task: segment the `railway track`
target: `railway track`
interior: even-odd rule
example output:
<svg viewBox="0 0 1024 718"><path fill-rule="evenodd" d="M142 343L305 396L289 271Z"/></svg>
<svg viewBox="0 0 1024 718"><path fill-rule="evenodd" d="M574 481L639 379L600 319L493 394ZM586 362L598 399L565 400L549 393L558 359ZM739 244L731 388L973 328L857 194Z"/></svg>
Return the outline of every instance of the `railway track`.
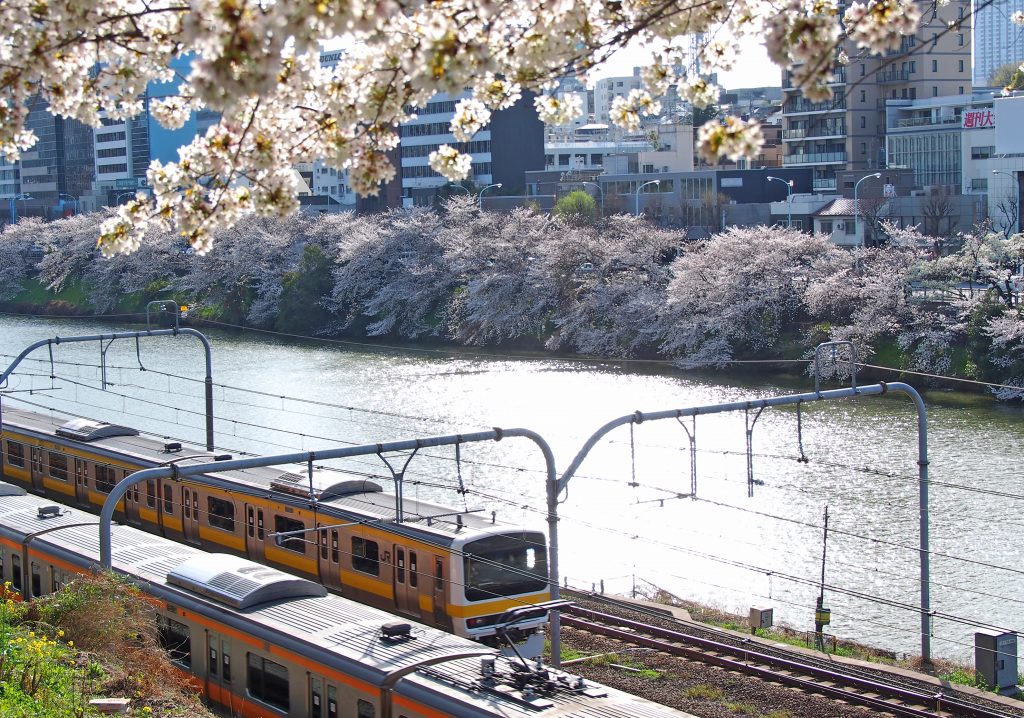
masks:
<svg viewBox="0 0 1024 718"><path fill-rule="evenodd" d="M926 718L961 716L968 718L1019 718L1022 713L995 703L987 703L951 689L895 674L863 668L742 638L732 633L660 617L655 624L576 605L562 611L562 625L636 646L644 647L687 660L714 665L721 668L893 715ZM677 623L672 627L665 627L665 623Z"/></svg>

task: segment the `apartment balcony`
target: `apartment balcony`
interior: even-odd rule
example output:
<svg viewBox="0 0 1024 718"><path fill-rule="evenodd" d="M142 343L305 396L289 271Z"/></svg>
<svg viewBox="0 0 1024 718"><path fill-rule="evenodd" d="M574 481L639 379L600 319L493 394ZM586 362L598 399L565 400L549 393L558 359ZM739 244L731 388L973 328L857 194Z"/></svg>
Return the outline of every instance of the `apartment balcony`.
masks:
<svg viewBox="0 0 1024 718"><path fill-rule="evenodd" d="M814 103L808 101L803 98L795 98L783 104L783 115L787 116L796 114L811 113L845 112L846 108L846 102L844 97L838 97L831 101Z"/></svg>
<svg viewBox="0 0 1024 718"><path fill-rule="evenodd" d="M784 157L784 166L788 167L804 165L845 164L847 155L845 151L788 155Z"/></svg>
<svg viewBox="0 0 1024 718"><path fill-rule="evenodd" d="M876 84L890 84L907 83L911 80L909 71L902 69L890 69L876 73Z"/></svg>
<svg viewBox="0 0 1024 718"><path fill-rule="evenodd" d="M838 85L845 84L847 80L846 66L837 66L833 71L832 76L826 83L830 85ZM790 70L783 73L782 85L782 89L791 91L797 89L793 83L793 74Z"/></svg>
<svg viewBox="0 0 1024 718"><path fill-rule="evenodd" d="M823 191L835 191L837 188L837 178L814 178L812 181L812 190L816 192Z"/></svg>
<svg viewBox="0 0 1024 718"><path fill-rule="evenodd" d="M782 141L799 141L811 139L837 139L846 137L845 127L841 128L818 127L817 128L782 130Z"/></svg>

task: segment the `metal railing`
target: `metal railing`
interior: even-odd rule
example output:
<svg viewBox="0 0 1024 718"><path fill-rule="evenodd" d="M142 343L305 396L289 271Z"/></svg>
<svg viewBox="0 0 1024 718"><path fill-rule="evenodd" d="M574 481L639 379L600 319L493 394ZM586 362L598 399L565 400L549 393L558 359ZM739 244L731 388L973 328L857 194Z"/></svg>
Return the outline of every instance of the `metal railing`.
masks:
<svg viewBox="0 0 1024 718"><path fill-rule="evenodd" d="M847 155L845 151L832 152L788 155L784 157L784 166L804 164L845 163Z"/></svg>

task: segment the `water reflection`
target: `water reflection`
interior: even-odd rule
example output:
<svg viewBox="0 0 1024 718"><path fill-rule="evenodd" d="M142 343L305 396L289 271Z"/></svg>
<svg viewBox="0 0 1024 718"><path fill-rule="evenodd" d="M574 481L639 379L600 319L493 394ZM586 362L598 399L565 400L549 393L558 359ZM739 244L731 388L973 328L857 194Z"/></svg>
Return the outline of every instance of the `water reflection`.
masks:
<svg viewBox="0 0 1024 718"><path fill-rule="evenodd" d="M675 594L744 613L753 604L774 605L776 620L810 630L821 571L823 510L828 504L830 517L826 565L826 601L832 608L832 632L913 654L919 650L918 517L916 411L904 396L855 399L803 406L800 436L794 407L765 411L753 432L755 496L747 498L744 414L713 415L696 419L698 500L675 498L691 489L689 446L684 429L672 420L616 429L583 463L560 507L563 575L580 587L604 581L609 590L626 591L647 581ZM605 422L638 409L652 411L807 391L809 381L699 378L656 367L375 349L208 331L214 348L216 443L227 450L267 454L512 426L534 429L551 443L559 470L566 467L586 439ZM942 613L1006 628L1019 628L1020 489L1016 465L1021 449L1021 410L945 394L929 398L931 478L932 607ZM118 341L107 351L109 391L98 391L98 345L62 345L54 351L60 381L51 383L46 352L37 353L12 379L6 402L28 403L130 424L146 432L199 443L203 442L202 355L193 339L146 339L141 342L144 371L140 370L133 341ZM451 447L421 452L410 466L406 495L482 510L544 530L544 463L529 441L463 445L458 468ZM86 322L0 317L0 350L8 359L36 339L125 329ZM974 627L937 619L933 653L970 661ZM373 456L334 463L357 473L386 477L386 468ZM453 492L460 474L471 491L464 499ZM809 463L798 462L801 443Z"/></svg>

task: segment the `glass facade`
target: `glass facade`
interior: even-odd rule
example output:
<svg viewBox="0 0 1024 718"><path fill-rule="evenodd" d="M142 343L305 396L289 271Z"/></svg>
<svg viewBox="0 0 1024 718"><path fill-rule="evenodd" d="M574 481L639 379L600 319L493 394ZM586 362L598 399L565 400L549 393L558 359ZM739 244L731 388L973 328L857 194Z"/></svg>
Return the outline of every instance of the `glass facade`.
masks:
<svg viewBox="0 0 1024 718"><path fill-rule="evenodd" d="M890 135L887 140L888 162L890 167L905 167L913 170L915 185L922 187L933 185L949 185L959 187L961 183L962 172L961 161L961 135L958 127L955 131L920 133L909 135Z"/></svg>

